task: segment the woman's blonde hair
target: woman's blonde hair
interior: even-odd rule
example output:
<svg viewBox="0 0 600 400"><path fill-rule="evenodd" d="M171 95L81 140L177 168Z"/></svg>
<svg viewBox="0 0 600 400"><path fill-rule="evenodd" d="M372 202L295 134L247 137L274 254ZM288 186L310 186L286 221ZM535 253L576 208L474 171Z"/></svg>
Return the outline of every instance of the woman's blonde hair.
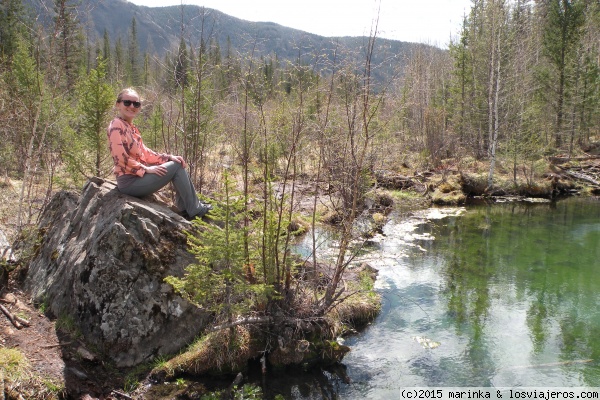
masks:
<svg viewBox="0 0 600 400"><path fill-rule="evenodd" d="M131 88L126 88L122 90L121 91L117 96L117 100L116 101L118 102L122 100L123 95L127 94L137 96L140 100L141 102L141 98L135 89Z"/></svg>

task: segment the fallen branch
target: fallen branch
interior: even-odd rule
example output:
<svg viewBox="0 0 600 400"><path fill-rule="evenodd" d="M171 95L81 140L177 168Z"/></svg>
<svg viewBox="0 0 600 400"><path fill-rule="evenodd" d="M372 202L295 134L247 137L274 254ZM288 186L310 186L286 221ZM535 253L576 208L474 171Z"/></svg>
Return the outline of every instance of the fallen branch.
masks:
<svg viewBox="0 0 600 400"><path fill-rule="evenodd" d="M564 173L573 178L585 181L586 182L590 183L597 186L600 186L600 182L585 174L581 173L579 173L567 170L563 170L563 174Z"/></svg>
<svg viewBox="0 0 600 400"><path fill-rule="evenodd" d="M73 343L71 340L70 342L62 343L51 345L41 345L38 347L42 348L47 349L58 347L65 346L69 345Z"/></svg>
<svg viewBox="0 0 600 400"><path fill-rule="evenodd" d="M22 327L23 326L19 323L8 309L2 305L0 303L0 309L10 321L17 329L21 329Z"/></svg>
<svg viewBox="0 0 600 400"><path fill-rule="evenodd" d="M565 163L571 161L581 161L596 160L600 159L600 157L599 156L595 156L589 155L590 156L572 157L563 157L557 156L549 157L549 161L554 164L560 164Z"/></svg>
<svg viewBox="0 0 600 400"><path fill-rule="evenodd" d="M288 325L300 327L305 327L311 324L322 322L325 318L320 316L301 318L287 318L274 320L272 317L264 316L260 317L250 317L242 318L232 322L214 326L206 330L209 332L214 332L230 328L241 325L252 324L261 324L261 325L274 323L278 325Z"/></svg>
<svg viewBox="0 0 600 400"><path fill-rule="evenodd" d="M16 315L14 317L16 321L17 321L21 324L26 327L30 327L31 323L27 320Z"/></svg>
<svg viewBox="0 0 600 400"><path fill-rule="evenodd" d="M133 399L132 397L124 393L117 390L114 390L111 392L118 396L127 399Z"/></svg>

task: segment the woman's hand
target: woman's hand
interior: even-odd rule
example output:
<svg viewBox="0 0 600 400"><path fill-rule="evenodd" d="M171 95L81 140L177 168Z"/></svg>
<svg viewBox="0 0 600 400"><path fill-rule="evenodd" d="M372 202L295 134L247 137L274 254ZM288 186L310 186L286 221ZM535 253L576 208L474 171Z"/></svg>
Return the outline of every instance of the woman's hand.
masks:
<svg viewBox="0 0 600 400"><path fill-rule="evenodd" d="M157 165L155 166L146 167L145 169L146 173L155 174L160 175L158 176L163 176L167 174L167 168L161 165Z"/></svg>
<svg viewBox="0 0 600 400"><path fill-rule="evenodd" d="M169 157L170 161L174 161L179 163L182 164L183 168L186 168L187 166L187 165L183 157L182 156L170 155Z"/></svg>

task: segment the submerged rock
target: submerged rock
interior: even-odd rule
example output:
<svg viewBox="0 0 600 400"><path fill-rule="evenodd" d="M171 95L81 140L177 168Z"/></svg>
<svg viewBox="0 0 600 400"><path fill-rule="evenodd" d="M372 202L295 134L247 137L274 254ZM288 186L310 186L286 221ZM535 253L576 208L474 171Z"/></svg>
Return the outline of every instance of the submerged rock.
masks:
<svg viewBox="0 0 600 400"><path fill-rule="evenodd" d="M43 303L54 316L72 318L87 343L115 362L118 367L132 366L151 359L156 356L175 353L191 342L207 322L207 314L182 298L163 280L168 275L182 276L185 268L195 259L187 250L184 230L191 228L191 224L162 204L143 200L121 194L113 183L94 178L85 185L81 196L68 192L60 192L52 200L43 213L40 224L40 248L30 265L24 287L36 303Z"/></svg>

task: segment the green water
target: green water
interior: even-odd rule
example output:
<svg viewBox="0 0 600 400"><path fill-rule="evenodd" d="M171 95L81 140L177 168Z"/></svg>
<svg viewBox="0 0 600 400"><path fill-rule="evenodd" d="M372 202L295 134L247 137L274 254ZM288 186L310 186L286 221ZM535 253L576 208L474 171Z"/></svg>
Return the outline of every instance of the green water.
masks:
<svg viewBox="0 0 600 400"><path fill-rule="evenodd" d="M360 334L345 341L353 349L343 360L353 384L336 384L336 393L343 399L398 398L399 389L406 386L447 387L468 386L525 387L600 386L600 202L596 199L571 199L552 204L509 203L466 207L461 215L431 219L425 214L411 221L392 222L385 227L385 236L373 245L369 263L379 269L378 287L384 298L382 313L373 324ZM424 338L440 346L426 349L415 337Z"/></svg>
<svg viewBox="0 0 600 400"><path fill-rule="evenodd" d="M424 210L411 216L393 216L381 235L362 251L357 263L366 262L379 270L376 288L383 295L382 311L375 321L358 335L345 339L352 350L342 361L350 383L339 378L339 371L313 370L303 374L293 373L271 374L262 385L270 397L280 393L287 399L399 399L401 389L408 387L538 387L600 387L600 200L574 198L548 204L510 203ZM335 254L334 238L330 232L319 231L318 236L319 258L326 258ZM311 241L309 236L296 250L306 255L310 253Z"/></svg>

